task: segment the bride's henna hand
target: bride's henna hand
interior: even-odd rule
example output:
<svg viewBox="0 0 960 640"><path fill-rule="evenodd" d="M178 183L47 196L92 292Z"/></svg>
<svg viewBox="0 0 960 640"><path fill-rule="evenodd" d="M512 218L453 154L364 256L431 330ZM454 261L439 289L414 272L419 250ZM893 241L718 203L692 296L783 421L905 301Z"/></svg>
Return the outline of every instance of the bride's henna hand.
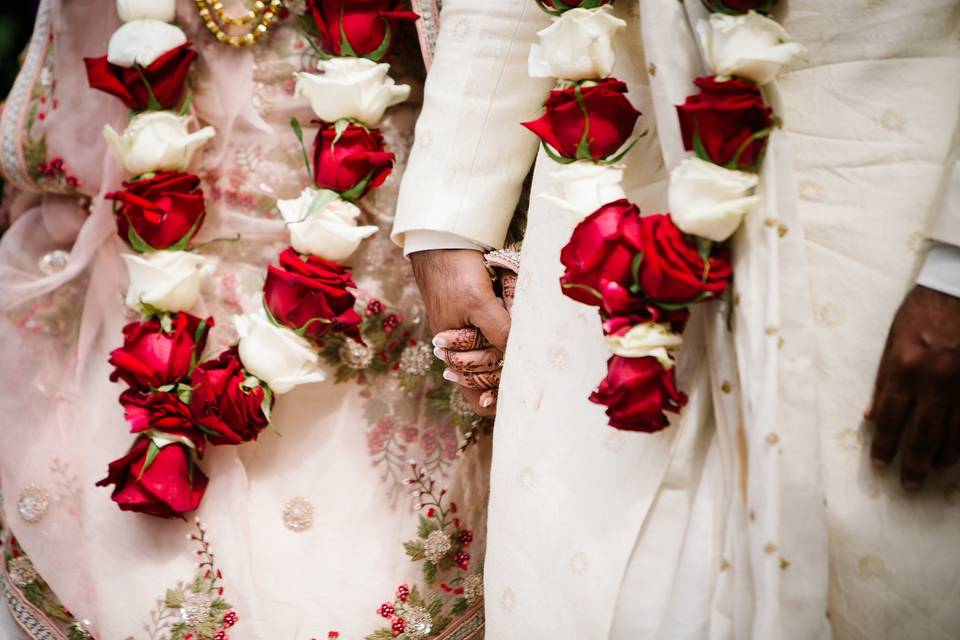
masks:
<svg viewBox="0 0 960 640"><path fill-rule="evenodd" d="M442 360L448 364L451 369L460 372L481 372L494 371L502 368L503 353L494 348L486 348L488 349L468 351L438 350L442 352Z"/></svg>
<svg viewBox="0 0 960 640"><path fill-rule="evenodd" d="M437 334L434 338L433 343L435 347L464 352L488 348L491 346L489 342L481 332L475 328L470 327L465 328L443 331Z"/></svg>
<svg viewBox="0 0 960 640"><path fill-rule="evenodd" d="M500 370L473 373L467 372L460 372L447 368L442 376L446 379L468 389L477 389L482 390L497 389L499 385L501 376Z"/></svg>

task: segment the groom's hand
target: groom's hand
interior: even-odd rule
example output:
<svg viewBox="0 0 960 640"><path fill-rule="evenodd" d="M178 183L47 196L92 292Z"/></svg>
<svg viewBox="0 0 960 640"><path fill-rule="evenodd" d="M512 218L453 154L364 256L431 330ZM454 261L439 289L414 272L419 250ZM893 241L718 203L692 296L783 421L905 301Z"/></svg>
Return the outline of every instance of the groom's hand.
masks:
<svg viewBox="0 0 960 640"><path fill-rule="evenodd" d="M468 327L476 327L491 345L502 354L505 350L510 327L510 316L494 292L493 283L479 251L452 249L416 252L410 256L415 276L423 298L431 328L436 333ZM479 415L492 415L496 408L491 403L491 394L465 380L461 384L465 396Z"/></svg>
<svg viewBox="0 0 960 640"><path fill-rule="evenodd" d="M902 452L901 481L904 487L911 490L920 489L933 466L951 466L960 459L960 299L919 285L908 294L897 313L890 330L878 373L873 401L865 417L875 421L877 427L870 454L876 466L885 467L893 460L899 448Z"/></svg>

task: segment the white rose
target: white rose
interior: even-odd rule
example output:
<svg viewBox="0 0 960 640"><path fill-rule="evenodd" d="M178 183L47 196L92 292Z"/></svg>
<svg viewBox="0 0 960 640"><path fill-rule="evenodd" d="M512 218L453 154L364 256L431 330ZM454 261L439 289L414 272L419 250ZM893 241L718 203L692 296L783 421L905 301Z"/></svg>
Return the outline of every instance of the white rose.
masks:
<svg viewBox="0 0 960 640"><path fill-rule="evenodd" d="M215 131L211 126L192 133L188 131L189 116L179 116L169 111L150 111L134 116L121 136L109 125L104 126L103 134L118 159L129 172L135 175L158 170L181 171L185 170L197 148L215 135Z"/></svg>
<svg viewBox="0 0 960 640"><path fill-rule="evenodd" d="M725 240L734 233L745 215L754 209L760 198L752 194L759 181L756 174L727 169L700 159L691 157L683 160L672 172L668 192L670 214L677 227L685 233L704 237L717 242Z"/></svg>
<svg viewBox="0 0 960 640"><path fill-rule="evenodd" d="M382 117L386 109L405 100L409 96L410 86L397 84L388 76L389 64L379 64L364 58L332 58L318 63L324 74L295 73L296 81L295 95L309 98L313 110L319 119L331 123L343 118L355 119L369 126L375 126Z"/></svg>
<svg viewBox="0 0 960 640"><path fill-rule="evenodd" d="M277 206L290 231L292 246L299 252L313 255L331 261L342 261L352 255L362 240L376 233L378 226L357 226L360 209L355 205L340 199L335 192L306 187L297 199L277 200Z"/></svg>
<svg viewBox="0 0 960 640"><path fill-rule="evenodd" d="M699 20L697 27L698 35L709 67L719 76L735 76L763 84L770 82L779 72L782 66L792 61L806 52L805 46L790 41L790 37L780 24L755 12L751 12L745 15L735 16L713 13L708 20Z"/></svg>
<svg viewBox="0 0 960 640"><path fill-rule="evenodd" d="M128 21L113 33L109 41L107 58L110 63L123 67L131 67L135 64L147 67L163 54L185 43L187 39L183 31L177 26L155 19Z"/></svg>
<svg viewBox="0 0 960 640"><path fill-rule="evenodd" d="M615 355L628 358L655 357L665 369L672 369L675 363L670 353L679 348L682 342L682 336L673 332L668 324L650 322L634 326L625 334L621 336L607 336L605 340L610 351Z"/></svg>
<svg viewBox="0 0 960 640"><path fill-rule="evenodd" d="M147 19L168 22L173 22L175 15L175 0L117 0L117 11L121 21L128 22Z"/></svg>
<svg viewBox="0 0 960 640"><path fill-rule="evenodd" d="M309 341L289 329L273 324L261 310L244 316L234 316L233 320L240 337L238 349L241 362L247 371L268 384L272 391L277 394L286 393L298 385L323 381L327 376L320 367L318 354Z"/></svg>
<svg viewBox="0 0 960 640"><path fill-rule="evenodd" d="M603 79L612 73L615 57L612 36L626 26L626 22L612 15L612 6L605 5L595 9L576 8L565 12L554 20L552 25L538 32L540 42L531 46L528 64L528 69L530 77L554 77L566 80Z"/></svg>
<svg viewBox="0 0 960 640"><path fill-rule="evenodd" d="M544 194L544 198L582 218L594 212L603 205L627 197L620 184L623 177L623 169L619 167L599 165L586 161L579 161L564 166L551 174L558 191L558 195Z"/></svg>
<svg viewBox="0 0 960 640"><path fill-rule="evenodd" d="M133 309L139 309L142 303L163 311L186 311L193 307L198 297L202 277L213 270L215 262L191 252L181 251L158 251L144 254L126 254L122 255L129 271L129 285L126 296L126 305Z"/></svg>

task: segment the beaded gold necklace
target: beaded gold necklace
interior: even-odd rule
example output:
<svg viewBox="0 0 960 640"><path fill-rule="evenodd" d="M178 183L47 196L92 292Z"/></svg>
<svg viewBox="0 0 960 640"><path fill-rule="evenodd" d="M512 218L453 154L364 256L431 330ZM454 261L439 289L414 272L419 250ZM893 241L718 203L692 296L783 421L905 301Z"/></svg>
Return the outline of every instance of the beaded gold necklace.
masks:
<svg viewBox="0 0 960 640"><path fill-rule="evenodd" d="M195 0L198 12L206 27L216 38L219 42L236 47L241 47L253 45L264 36L274 23L282 4L282 0L256 0L252 8L239 17L234 17L227 14L222 2L218 0ZM246 33L240 34L229 34L224 29L229 27L247 27Z"/></svg>

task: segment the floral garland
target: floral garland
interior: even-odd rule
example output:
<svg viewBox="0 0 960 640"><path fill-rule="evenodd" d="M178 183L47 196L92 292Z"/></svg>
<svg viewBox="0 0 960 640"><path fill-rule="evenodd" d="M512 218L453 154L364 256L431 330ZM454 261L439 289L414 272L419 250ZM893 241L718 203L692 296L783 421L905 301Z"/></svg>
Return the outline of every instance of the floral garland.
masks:
<svg viewBox="0 0 960 640"><path fill-rule="evenodd" d="M691 305L717 298L727 290L733 275L728 239L760 199L754 194L766 141L775 122L758 86L771 81L782 66L804 51L777 24L765 15L777 0L703 0L712 16L696 25L705 56L715 75L695 80L701 92L678 107L685 148L695 152L672 171L668 195L671 212L641 216L640 210L627 200L620 184L624 170L617 164L626 154L639 112L626 100L627 85L611 77L614 61L613 36L627 24L612 14L611 0L538 0L538 4L553 17L553 25L541 31L528 59L530 76L560 78L546 103L543 117L524 124L541 138L545 152L564 168L555 173L562 191L561 206L580 215L592 211L575 229L560 257L566 271L560 280L564 295L585 305L598 306L610 355L607 375L589 400L604 406L612 428L653 433L668 426L667 412L677 413L688 400L675 381L675 356Z"/></svg>
<svg viewBox="0 0 960 640"><path fill-rule="evenodd" d="M196 56L181 29L167 23L174 17L174 2L118 0L118 11L126 22L111 38L106 57L86 60L90 85L119 98L136 113L122 136L107 125L103 133L125 168L136 177L106 197L114 200L119 233L136 253L124 255L131 277L125 303L143 316L124 328L125 345L111 354L112 378L130 386L119 398L136 439L128 454L110 464L108 475L99 485L115 484L111 498L123 509L164 517L180 516L198 507L209 480L196 465L207 445L235 445L254 440L269 424L274 398L304 384L326 379L320 364L324 338L337 333L362 344L350 269L342 264L377 227L356 225L361 212L355 202L384 182L393 167L394 154L386 152L382 135L375 127L387 108L408 98L409 87L395 85L381 59L389 53L399 24L416 20L416 13L397 11L393 0L358 5L334 0L311 2L302 21L312 46L322 54L322 75L296 72L296 94L307 97L320 121L314 144L313 180L317 188L309 187L296 199L276 202L291 232L291 244L268 269L260 311L232 318L240 336L237 344L213 358L200 362L213 318L201 319L187 313L197 300L202 275L213 270L213 261L197 255L190 243L204 221L205 209L199 178L184 171L195 149L215 134L211 127L189 134L189 94L177 114L170 110L183 96L188 68ZM290 122L303 145L299 121Z"/></svg>

